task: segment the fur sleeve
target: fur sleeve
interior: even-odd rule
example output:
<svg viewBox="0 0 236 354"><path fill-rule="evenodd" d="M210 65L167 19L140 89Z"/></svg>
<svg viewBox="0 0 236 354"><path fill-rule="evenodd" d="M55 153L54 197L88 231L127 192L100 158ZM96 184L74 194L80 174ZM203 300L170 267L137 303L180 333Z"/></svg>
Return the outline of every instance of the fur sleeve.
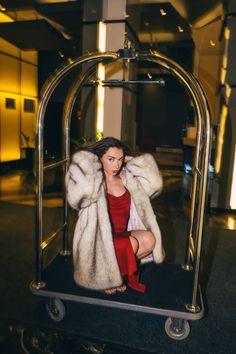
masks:
<svg viewBox="0 0 236 354"><path fill-rule="evenodd" d="M143 154L128 161L126 165L126 169L135 177L138 179L142 186L145 191L150 198L154 198L162 191L163 185L163 180L158 167L152 155L148 154Z"/></svg>
<svg viewBox="0 0 236 354"><path fill-rule="evenodd" d="M69 203L71 207L78 210L80 208L86 207L93 203L97 201L99 192L101 188L103 180L103 176L100 162L95 154L85 151L79 151L73 155L72 161L67 173L66 174L66 180L67 198Z"/></svg>

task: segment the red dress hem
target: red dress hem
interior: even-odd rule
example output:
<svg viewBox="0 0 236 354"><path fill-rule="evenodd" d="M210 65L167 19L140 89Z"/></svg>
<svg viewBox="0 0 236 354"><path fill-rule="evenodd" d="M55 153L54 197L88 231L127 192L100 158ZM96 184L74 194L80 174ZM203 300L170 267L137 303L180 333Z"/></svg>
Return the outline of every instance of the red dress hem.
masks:
<svg viewBox="0 0 236 354"><path fill-rule="evenodd" d="M140 283L139 282L139 275L136 257L134 253L130 239L131 231L127 231L127 226L129 217L130 209L130 205L131 199L130 194L127 189L124 194L118 197L114 196L110 194L107 194L108 204L108 208L112 225L113 231L113 238L115 251L120 271L123 278L127 277L127 282L128 286L137 291L141 292L145 292L145 285Z"/></svg>

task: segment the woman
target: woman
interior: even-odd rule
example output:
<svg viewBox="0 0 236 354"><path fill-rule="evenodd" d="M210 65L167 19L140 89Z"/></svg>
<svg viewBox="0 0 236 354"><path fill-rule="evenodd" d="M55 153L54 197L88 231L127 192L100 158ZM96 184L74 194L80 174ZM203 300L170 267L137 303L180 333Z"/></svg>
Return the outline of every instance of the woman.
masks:
<svg viewBox="0 0 236 354"><path fill-rule="evenodd" d="M77 284L90 289L103 290L108 294L112 294L116 292L124 292L126 288L125 279L129 287L141 292L145 292L145 285L139 282L139 274L136 259L145 261L150 255L156 263L162 262L164 258L160 231L149 199L158 195L162 188L162 178L152 155L146 154L133 158L129 156L127 147L120 141L110 136L101 140L93 145L74 154L72 161L66 176L66 182L68 201L71 206L79 211L77 224L75 228L73 244L74 278Z"/></svg>

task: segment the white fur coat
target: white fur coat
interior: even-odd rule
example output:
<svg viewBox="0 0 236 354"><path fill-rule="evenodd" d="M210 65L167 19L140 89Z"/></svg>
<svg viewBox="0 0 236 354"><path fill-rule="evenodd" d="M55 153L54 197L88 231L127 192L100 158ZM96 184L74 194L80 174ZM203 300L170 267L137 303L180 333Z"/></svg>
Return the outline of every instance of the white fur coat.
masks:
<svg viewBox="0 0 236 354"><path fill-rule="evenodd" d="M122 280L114 249L111 225L108 212L106 194L104 188L104 181L101 164L98 158L95 154L85 151L79 151L73 155L72 161L66 176L66 184L68 201L71 207L78 210L78 220L75 229L73 243L74 278L76 283L81 286L87 288L101 290L119 286L122 284ZM153 157L149 154L144 154L130 160L122 171L121 176L124 184L131 194L131 206L128 230L146 229L152 231L156 238L156 243L153 253L153 260L157 263L161 263L164 258L164 252L162 246L161 234L149 198L153 198L161 192L163 183L161 175Z"/></svg>

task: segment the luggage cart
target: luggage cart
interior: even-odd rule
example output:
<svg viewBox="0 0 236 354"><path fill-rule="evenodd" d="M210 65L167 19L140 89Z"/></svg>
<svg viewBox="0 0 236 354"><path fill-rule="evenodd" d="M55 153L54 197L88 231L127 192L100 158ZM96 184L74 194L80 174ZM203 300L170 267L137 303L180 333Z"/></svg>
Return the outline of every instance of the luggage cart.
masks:
<svg viewBox="0 0 236 354"><path fill-rule="evenodd" d="M32 293L36 295L48 298L47 310L50 317L55 321L61 321L66 313L63 300L115 308L158 315L167 317L165 324L165 330L168 336L177 340L185 339L190 333L189 320L200 320L204 314L204 306L199 281L201 249L207 193L208 171L211 143L211 126L210 115L207 100L201 87L195 78L178 64L164 55L156 51L144 52L136 52L131 46L115 52L102 52L91 53L77 58L58 68L55 73L48 79L43 88L38 112L37 123L36 174L36 233L35 237L36 257L36 275L30 286ZM164 263L160 265L150 263L145 265L141 280L147 284L148 289L145 294L138 294L129 290L122 294L108 295L98 292L80 288L73 281L73 268L68 239L68 206L66 198L66 193L64 189L64 223L59 229L43 237L43 211L42 207L43 175L46 170L62 166L65 175L70 162L70 124L73 106L82 86L88 82L97 85L97 80L91 80L98 63L110 63L120 61L126 64L132 61L146 61L155 63L169 71L184 86L194 105L197 122L197 131L192 180L190 217L187 244L186 259L184 265ZM84 64L88 68L84 73L77 77L68 92L64 106L63 123L63 155L61 160L50 164L44 164L43 145L44 118L47 105L54 91L66 76ZM49 261L45 263L45 252L59 235L63 235L61 251ZM134 80L107 80L101 83L107 85L117 85L136 84L141 82ZM152 84L163 85L162 80L152 80ZM151 83L149 80L141 83Z"/></svg>

